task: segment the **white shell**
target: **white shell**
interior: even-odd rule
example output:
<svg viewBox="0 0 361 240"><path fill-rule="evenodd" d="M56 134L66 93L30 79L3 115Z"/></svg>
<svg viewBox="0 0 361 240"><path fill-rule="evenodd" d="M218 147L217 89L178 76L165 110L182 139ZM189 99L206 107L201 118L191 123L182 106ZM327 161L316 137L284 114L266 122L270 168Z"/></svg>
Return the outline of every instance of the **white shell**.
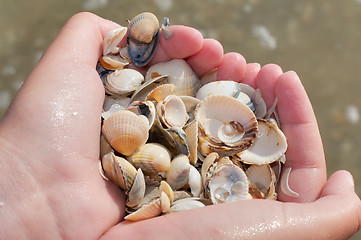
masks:
<svg viewBox="0 0 361 240"><path fill-rule="evenodd" d="M129 61L123 58L118 55L108 55L100 57L99 61L104 68L109 70L113 70L122 69L129 64Z"/></svg>
<svg viewBox="0 0 361 240"><path fill-rule="evenodd" d="M120 28L113 29L107 33L104 39L103 46L103 55L106 55L110 53L121 41L125 35L127 31L127 28L125 27L118 27Z"/></svg>
<svg viewBox="0 0 361 240"><path fill-rule="evenodd" d="M259 120L258 127L259 132L252 146L246 150L237 154L240 159L244 162L250 164L255 164L259 165L271 163L277 160L284 154L287 149L287 143L286 138L282 131L278 127L275 123L265 120Z"/></svg>
<svg viewBox="0 0 361 240"><path fill-rule="evenodd" d="M161 75L169 75L169 82L176 86L175 94L180 96L183 95L195 96L195 94L198 90L200 86L200 82L197 76L185 60L181 59L173 59L173 60L156 64L149 68L145 77L146 81L148 81L153 78L157 77Z"/></svg>
<svg viewBox="0 0 361 240"><path fill-rule="evenodd" d="M192 165L190 165L189 173L189 177L188 184L191 190L192 195L195 197L200 197L200 196L203 191L202 179L200 174L198 170Z"/></svg>
<svg viewBox="0 0 361 240"><path fill-rule="evenodd" d="M145 194L145 190L146 186L144 176L142 170L139 168L137 172L137 174L135 178L132 186L128 194L128 199L126 205L129 207L134 207L138 205L141 201L143 198Z"/></svg>
<svg viewBox="0 0 361 240"><path fill-rule="evenodd" d="M113 94L126 94L130 93L134 91L141 85L144 80L144 78L142 74L135 70L131 69L121 69L115 71L107 76L107 77L104 84L105 84L105 88L107 93L112 95Z"/></svg>
<svg viewBox="0 0 361 240"><path fill-rule="evenodd" d="M284 169L280 182L280 187L282 191L282 192L291 197L299 197L299 194L291 189L289 186L288 181L289 183L289 176L291 171L291 167L287 167L289 168Z"/></svg>
<svg viewBox="0 0 361 240"><path fill-rule="evenodd" d="M202 100L208 96L213 94L220 95L224 95L232 97L237 97L240 91L240 84L234 81L216 81L214 82L210 82L202 86L198 91L196 95L196 99Z"/></svg>
<svg viewBox="0 0 361 240"><path fill-rule="evenodd" d="M148 204L143 205L143 206L134 212L124 217L125 220L134 221L138 221L147 219L152 218L158 216L162 213L162 210L160 204L160 198L156 198Z"/></svg>
<svg viewBox="0 0 361 240"><path fill-rule="evenodd" d="M188 159L185 155L181 154L174 158L171 163L171 166L167 173L167 177L166 179L167 183L171 186L173 190L177 190L184 186L184 185L188 183L189 177L190 168L191 166Z"/></svg>
<svg viewBox="0 0 361 240"><path fill-rule="evenodd" d="M203 202L196 200L198 199L192 198L185 198L183 199L182 199L175 201L171 207L170 206L169 212L177 212L181 211L188 210L192 209L206 206Z"/></svg>
<svg viewBox="0 0 361 240"><path fill-rule="evenodd" d="M159 117L162 121L168 128L175 127L183 127L189 118L184 104L180 97L175 95L168 95L164 100L160 102L156 105L157 111Z"/></svg>

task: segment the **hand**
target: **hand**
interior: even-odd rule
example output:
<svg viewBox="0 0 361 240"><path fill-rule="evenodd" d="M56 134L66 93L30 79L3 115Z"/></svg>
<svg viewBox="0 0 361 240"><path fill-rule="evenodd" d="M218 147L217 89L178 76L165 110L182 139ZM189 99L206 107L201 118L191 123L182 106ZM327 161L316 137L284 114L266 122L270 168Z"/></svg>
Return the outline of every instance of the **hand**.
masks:
<svg viewBox="0 0 361 240"><path fill-rule="evenodd" d="M194 29L180 26L171 26L174 37L166 42L161 36L160 45L152 63L178 58L185 58L199 76L218 66L217 78L241 81L260 88L268 106L272 103L274 98L278 96L278 110L283 130L289 142L286 167L292 167L290 178L290 187L301 195L297 198L291 198L279 192L279 201L253 200L211 206L164 216L135 223L120 222L124 215L124 195L114 184L104 181L98 171L100 117L104 95L104 90L95 68L102 49L102 38L111 29L118 26L114 23L84 12L72 17L51 45L21 88L0 125L0 236L5 239L33 238L38 239L97 239L101 237L105 239L185 239L189 238L200 239L263 239L267 238L306 239L347 238L358 230L361 218L361 203L355 192L351 175L344 171L336 172L326 183L326 172L322 145L313 111L300 81L294 72L284 72L276 65L267 65L261 68L256 64L247 64L241 55L234 53L223 54L222 46L215 40L203 39L200 33Z"/></svg>

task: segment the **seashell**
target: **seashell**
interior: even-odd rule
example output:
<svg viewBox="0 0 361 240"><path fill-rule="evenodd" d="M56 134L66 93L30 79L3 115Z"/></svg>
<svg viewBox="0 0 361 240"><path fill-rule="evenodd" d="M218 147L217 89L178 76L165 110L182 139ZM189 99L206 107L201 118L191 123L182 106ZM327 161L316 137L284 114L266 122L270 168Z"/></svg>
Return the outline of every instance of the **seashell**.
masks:
<svg viewBox="0 0 361 240"><path fill-rule="evenodd" d="M266 165L253 165L248 168L245 172L249 180L255 187L258 190L265 196L267 196L270 190L275 183L275 179L274 174L271 168L268 164L264 164Z"/></svg>
<svg viewBox="0 0 361 240"><path fill-rule="evenodd" d="M189 147L189 160L192 165L196 165L196 164L198 160L198 155L197 151L198 147L198 122L194 120L193 121L185 126L184 131L186 135L188 141Z"/></svg>
<svg viewBox="0 0 361 240"><path fill-rule="evenodd" d="M242 95L241 93L237 98L239 100L246 104L247 106L251 108L254 112L257 118L262 118L266 115L267 111L267 108L265 102L262 97L259 89L255 89L252 87L248 85L243 83L239 83Z"/></svg>
<svg viewBox="0 0 361 240"><path fill-rule="evenodd" d="M177 127L182 127L185 125L189 118L184 104L182 100L178 96L174 95L168 95L164 100L160 102L156 105L157 111L159 117L162 121L168 128Z"/></svg>
<svg viewBox="0 0 361 240"><path fill-rule="evenodd" d="M190 165L189 173L189 177L188 184L191 190L192 195L195 197L200 197L200 196L203 191L202 179L200 174L198 170L192 165Z"/></svg>
<svg viewBox="0 0 361 240"><path fill-rule="evenodd" d="M111 115L108 119L104 120L103 124L102 131L106 139L113 148L120 153L126 156L131 155L135 150L146 142L148 138L148 122L142 118L140 118L135 114L127 110L121 110Z"/></svg>
<svg viewBox="0 0 361 240"><path fill-rule="evenodd" d="M169 213L183 211L206 206L212 204L208 201L203 201L203 199L197 198L191 197L193 198L186 198L175 201L169 210Z"/></svg>
<svg viewBox="0 0 361 240"><path fill-rule="evenodd" d="M252 146L248 149L244 151L237 154L241 161L245 163L251 164L255 164L259 165L271 163L277 160L284 154L287 149L287 143L285 135L283 133L273 121L259 119L258 124L258 128L259 132Z"/></svg>
<svg viewBox="0 0 361 240"><path fill-rule="evenodd" d="M162 29L163 36L164 36L166 40L169 40L173 35L173 34L169 29L168 27L170 23L169 19L166 17L164 17L162 23L161 29Z"/></svg>
<svg viewBox="0 0 361 240"><path fill-rule="evenodd" d="M217 70L219 69L215 68L211 70L201 77L200 81L202 86L203 85L204 85L210 82L214 82L217 81Z"/></svg>
<svg viewBox="0 0 361 240"><path fill-rule="evenodd" d="M165 213L169 211L171 205L170 200L168 196L165 192L161 191L160 200L160 206L162 213Z"/></svg>
<svg viewBox="0 0 361 240"><path fill-rule="evenodd" d="M200 81L195 73L185 60L181 59L174 59L167 62L162 62L154 65L149 68L147 72L145 77L146 81L160 76L165 75L169 76L169 83L174 84L176 88L175 93L176 95L181 96L183 95L194 96L200 87Z"/></svg>
<svg viewBox="0 0 361 240"><path fill-rule="evenodd" d="M189 163L187 156L181 154L174 158L171 163L170 169L167 171L166 178L167 183L171 186L173 190L177 190L181 188L188 183L189 178L189 174L191 165Z"/></svg>
<svg viewBox="0 0 361 240"><path fill-rule="evenodd" d="M158 216L162 213L162 210L160 204L160 199L159 197L153 200L148 204L143 205L142 207L135 211L124 217L125 220L134 221L138 221L147 219L152 218Z"/></svg>
<svg viewBox="0 0 361 240"><path fill-rule="evenodd" d="M289 176L291 171L291 167L289 167L284 169L280 182L280 187L283 193L291 197L299 197L299 194L291 189L289 186L288 181L289 183Z"/></svg>
<svg viewBox="0 0 361 240"><path fill-rule="evenodd" d="M137 174L135 178L132 186L129 192L128 193L128 198L126 204L129 207L134 207L140 204L141 200L144 198L146 186L144 176L142 170L139 168L137 172Z"/></svg>
<svg viewBox="0 0 361 240"><path fill-rule="evenodd" d="M132 92L136 90L136 88L140 86L144 79L143 75L137 71L132 69L120 69L122 70L117 70L112 73L108 75L104 83L106 92L111 95L117 94L121 95L122 94L127 94Z"/></svg>
<svg viewBox="0 0 361 240"><path fill-rule="evenodd" d="M219 158L219 154L217 152L213 152L206 156L206 157L203 161L203 163L201 169L201 175L203 183L204 186L207 180L207 174L210 168Z"/></svg>
<svg viewBox="0 0 361 240"><path fill-rule="evenodd" d="M105 96L103 107L103 111L105 112L111 109L113 105L118 105L119 107L119 109L126 109L130 102L130 98L123 95L116 96L118 95L112 96L107 96L109 95Z"/></svg>
<svg viewBox="0 0 361 240"><path fill-rule="evenodd" d="M234 164L217 164L217 166L211 174L206 184L206 189L207 193L214 204L222 203L226 202L230 202L247 199L249 186L248 180L246 175L242 169Z"/></svg>
<svg viewBox="0 0 361 240"><path fill-rule="evenodd" d="M169 81L169 80L168 76L164 75L163 76L159 76L145 82L135 90L131 97L131 102L134 101L142 101L146 99L147 95L149 95L150 92L160 84L168 83Z"/></svg>
<svg viewBox="0 0 361 240"><path fill-rule="evenodd" d="M202 100L210 95L215 95L213 94L220 95L224 95L232 97L237 98L240 93L241 89L240 84L234 81L229 81L223 80L225 81L218 81L210 82L202 86L198 91L196 95L196 99Z"/></svg>
<svg viewBox="0 0 361 240"><path fill-rule="evenodd" d="M224 95L211 95L200 101L195 111L195 117L199 125L199 149L204 156L216 150L220 155L230 155L248 148L252 143L258 130L258 126L256 118L252 111L244 104L234 98Z"/></svg>
<svg viewBox="0 0 361 240"><path fill-rule="evenodd" d="M105 80L110 73L114 72L113 70L109 70L104 68L100 62L98 61L97 65L96 66L96 71L97 71L102 82L104 85Z"/></svg>
<svg viewBox="0 0 361 240"><path fill-rule="evenodd" d="M103 156L102 161L102 165L104 172L105 176L118 186L122 188L123 190L128 191L130 190L137 175L137 171L132 164L131 164L125 159L121 157L113 155L115 154L111 152Z"/></svg>
<svg viewBox="0 0 361 240"><path fill-rule="evenodd" d="M137 115L146 117L146 118L148 122L149 129L153 126L156 116L156 110L154 105L153 102L149 101L142 101L144 102L139 101L135 101L131 103L127 109L128 110L133 112Z"/></svg>
<svg viewBox="0 0 361 240"><path fill-rule="evenodd" d="M166 97L170 95L174 95L175 89L175 85L173 84L161 84L155 88L149 93L145 99L146 100L151 100L153 99L159 102L163 101Z"/></svg>
<svg viewBox="0 0 361 240"><path fill-rule="evenodd" d="M170 185L165 181L161 181L159 188L160 193L161 192L165 192L163 193L167 194L168 198L169 198L170 204L172 204L174 200L174 192Z"/></svg>
<svg viewBox="0 0 361 240"><path fill-rule="evenodd" d="M125 60L127 59L124 59L118 55L104 55L106 56L101 56L99 60L100 64L106 69L111 70L117 70L122 69L129 64L129 61Z"/></svg>
<svg viewBox="0 0 361 240"><path fill-rule="evenodd" d="M109 154L107 153L113 152L113 149L112 148L105 138L103 134L101 134L100 139L100 159L102 159L104 155Z"/></svg>
<svg viewBox="0 0 361 240"><path fill-rule="evenodd" d="M121 27L113 29L107 33L104 39L103 44L103 54L104 56L109 54L109 53L113 51L113 49L117 47L117 46L121 41L125 35L127 31L127 28L125 27Z"/></svg>
<svg viewBox="0 0 361 240"><path fill-rule="evenodd" d="M186 108L187 113L189 117L189 120L187 121L191 122L195 119L194 115L194 111L196 107L199 102L200 101L196 98L191 96L180 96Z"/></svg>
<svg viewBox="0 0 361 240"><path fill-rule="evenodd" d="M119 52L120 57L128 61L129 62L131 62L131 59L129 55L127 47L124 47L120 49Z"/></svg>
<svg viewBox="0 0 361 240"><path fill-rule="evenodd" d="M159 38L159 23L157 18L153 13L145 12L140 14L135 17L129 22L128 31L127 44L128 52L134 64L140 67L145 66L152 58L156 50L158 44Z"/></svg>
<svg viewBox="0 0 361 240"><path fill-rule="evenodd" d="M163 146L159 144L155 143L146 143L138 148L130 157L129 159L137 168L141 168L146 174L157 174L161 172L167 172L171 166L171 159L169 151Z"/></svg>

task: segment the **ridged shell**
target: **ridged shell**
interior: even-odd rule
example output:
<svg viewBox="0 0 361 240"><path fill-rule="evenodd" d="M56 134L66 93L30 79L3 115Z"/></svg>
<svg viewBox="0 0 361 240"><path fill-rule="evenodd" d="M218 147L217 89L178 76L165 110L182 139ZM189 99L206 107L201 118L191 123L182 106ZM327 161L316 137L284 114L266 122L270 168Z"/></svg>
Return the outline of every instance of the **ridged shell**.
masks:
<svg viewBox="0 0 361 240"><path fill-rule="evenodd" d="M157 174L161 172L165 172L168 171L171 165L171 159L169 151L163 146L159 144L155 143L147 143L138 148L138 149L130 158L131 162L138 168L142 168L145 173L153 174Z"/></svg>
<svg viewBox="0 0 361 240"><path fill-rule="evenodd" d="M118 27L120 28L113 29L107 33L107 34L104 39L103 46L103 55L107 55L108 54L118 45L125 35L127 31L127 28L125 27Z"/></svg>
<svg viewBox="0 0 361 240"><path fill-rule="evenodd" d="M147 141L148 137L148 122L144 119L139 117L135 114L127 110L121 110L111 115L108 119L104 120L103 124L102 131L105 137L110 144L115 150L124 155L127 156L131 155L137 148L141 146Z"/></svg>
<svg viewBox="0 0 361 240"><path fill-rule="evenodd" d="M134 207L140 204L141 200L144 198L146 186L144 176L142 170L139 168L137 172L137 174L135 178L132 186L128 194L128 197L126 205L129 207Z"/></svg>
<svg viewBox="0 0 361 240"><path fill-rule="evenodd" d="M105 56L101 56L99 60L99 61L104 68L110 70L115 70L122 69L129 64L129 61L126 60L122 58L118 55L107 55Z"/></svg>
<svg viewBox="0 0 361 240"><path fill-rule="evenodd" d="M132 94L130 102L131 101L144 101L149 93L160 84L168 83L169 81L169 80L168 76L164 75L163 76L159 76L150 80L145 81L142 85L138 87L134 93Z"/></svg>
<svg viewBox="0 0 361 240"><path fill-rule="evenodd" d="M157 107L157 112L159 117L162 121L168 128L175 127L183 127L186 123L189 117L188 116L185 105L184 104L180 97L175 95L169 95L162 101L158 103L157 104L156 109Z"/></svg>
<svg viewBox="0 0 361 240"><path fill-rule="evenodd" d="M154 105L153 102L149 101L134 101L128 106L127 110L134 112L136 115L140 116L140 115L144 116L147 120L149 124L149 128L151 128L153 126L156 116L156 110Z"/></svg>
<svg viewBox="0 0 361 240"><path fill-rule="evenodd" d="M136 177L137 173L137 171L132 164L131 164L125 159L121 157L115 156L112 152L103 156L102 161L102 165L104 172L105 176L109 179L114 183L123 189L123 190L128 191L130 190Z"/></svg>
<svg viewBox="0 0 361 240"><path fill-rule="evenodd" d="M162 210L160 204L160 198L157 198L153 200L148 204L143 205L141 208L130 214L124 217L125 220L134 221L138 221L147 219L152 218L158 216L162 213Z"/></svg>
<svg viewBox="0 0 361 240"><path fill-rule="evenodd" d="M185 60L181 59L173 59L173 60L166 62L159 63L152 66L148 69L145 79L148 81L159 76L164 75L169 76L169 83L174 84L176 87L175 94L181 96L183 95L194 96L200 87L200 81L195 73Z"/></svg>
<svg viewBox="0 0 361 240"><path fill-rule="evenodd" d="M184 185L188 183L189 178L189 174L191 165L189 163L187 156L183 155L179 155L172 160L170 169L168 170L166 179L167 183L171 186L173 190L177 190L184 186Z"/></svg>
<svg viewBox="0 0 361 240"><path fill-rule="evenodd" d="M211 95L200 101L195 111L195 116L199 126L199 148L204 155L211 153L209 152L217 151L222 155L232 155L236 152L246 149L252 144L258 130L257 120L254 114L246 105L231 97L223 95Z"/></svg>
<svg viewBox="0 0 361 240"><path fill-rule="evenodd" d="M158 20L154 14L147 12L138 15L131 20L129 24L128 29L127 46L129 55L133 62L135 64L140 67L145 66L152 58L156 50L158 44L159 38L159 24Z"/></svg>
<svg viewBox="0 0 361 240"><path fill-rule="evenodd" d="M155 88L147 95L146 100L150 100L154 99L158 102L160 102L164 100L167 96L172 95L174 94L175 90L175 85L173 84L161 84Z"/></svg>
<svg viewBox="0 0 361 240"><path fill-rule="evenodd" d="M208 181L206 187L209 196L213 203L214 204L226 202L230 202L247 199L249 186L248 180L246 175L243 170L239 167L233 164L219 164L214 171Z"/></svg>
<svg viewBox="0 0 361 240"><path fill-rule="evenodd" d="M144 80L144 78L142 74L135 70L131 69L119 69L121 70L117 70L112 73L108 75L104 83L106 92L111 95L114 94L127 94L132 92L136 90L141 85Z"/></svg>
<svg viewBox="0 0 361 240"><path fill-rule="evenodd" d="M248 168L245 172L250 182L260 191L265 195L263 196L268 196L270 189L274 189L275 179L275 177L273 171L270 166L267 164L265 165L253 165Z"/></svg>
<svg viewBox="0 0 361 240"><path fill-rule="evenodd" d="M196 164L198 160L198 154L197 149L198 151L198 122L194 120L193 121L185 126L184 131L186 135L188 141L189 147L189 160L192 165L196 165Z"/></svg>
<svg viewBox="0 0 361 240"><path fill-rule="evenodd" d="M202 100L208 96L213 94L220 95L224 95L232 97L237 98L240 92L240 84L234 81L216 81L214 82L210 82L202 86L198 91L196 97L197 99Z"/></svg>
<svg viewBox="0 0 361 240"><path fill-rule="evenodd" d="M285 135L283 133L274 122L267 120L259 120L258 124L259 132L252 146L248 149L244 151L237 154L240 159L244 162L250 164L255 164L259 165L272 163L280 158L284 154L287 149L287 143Z"/></svg>

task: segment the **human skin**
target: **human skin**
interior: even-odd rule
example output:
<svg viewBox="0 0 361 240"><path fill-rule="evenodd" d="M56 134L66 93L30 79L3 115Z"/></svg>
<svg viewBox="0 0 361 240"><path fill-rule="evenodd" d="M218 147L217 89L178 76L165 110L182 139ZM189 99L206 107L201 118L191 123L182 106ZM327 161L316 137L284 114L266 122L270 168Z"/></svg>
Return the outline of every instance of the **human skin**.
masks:
<svg viewBox="0 0 361 240"><path fill-rule="evenodd" d="M103 36L118 25L89 13L80 13L71 18L44 54L19 91L0 124L0 239L199 239L347 239L360 229L361 207L360 200L355 193L352 176L346 171L337 171L327 181L324 153L316 119L306 93L296 73L291 71L284 73L278 65L269 64L262 67L258 64L249 63L238 53L224 53L221 44L211 39L204 39L197 30L182 26L171 26L174 37L167 41L161 35L159 48L151 64L176 58L185 58L197 74L202 75L214 68L218 68L217 79L231 79L249 84L260 89L268 106L278 97L277 109L283 131L287 137L289 146L286 154L287 160L285 167L291 167L289 182L291 189L300 194L297 198L288 196L280 191L278 201L264 200L248 200L206 207L163 216L135 223L122 221L124 214L124 194L115 185L104 180L98 172L99 154L100 117L104 95L104 89L95 68L102 49Z"/></svg>

